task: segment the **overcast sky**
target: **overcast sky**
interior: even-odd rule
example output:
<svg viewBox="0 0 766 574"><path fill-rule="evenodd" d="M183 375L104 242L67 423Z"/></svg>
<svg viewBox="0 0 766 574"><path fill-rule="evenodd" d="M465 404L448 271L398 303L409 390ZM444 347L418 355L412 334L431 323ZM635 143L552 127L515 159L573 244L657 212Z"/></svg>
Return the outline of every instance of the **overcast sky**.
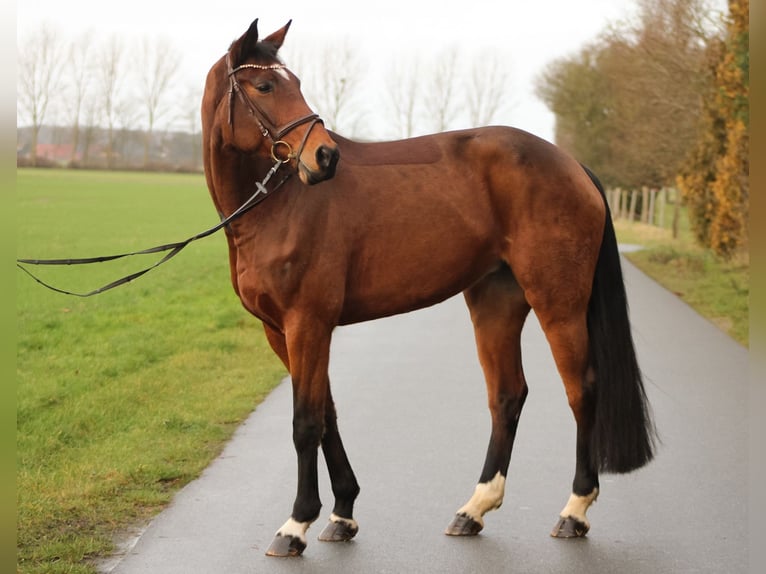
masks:
<svg viewBox="0 0 766 574"><path fill-rule="evenodd" d="M64 36L75 37L89 28L101 36L114 33L128 40L145 36L164 36L183 53L182 78L186 84L201 86L210 67L226 50L231 41L243 33L254 18L258 18L262 37L293 19L285 47L300 50L327 39L343 39L358 47L361 55L372 66L406 52L428 55L452 45L460 51L489 47L507 59L516 104L501 121L523 128L549 140L553 139L554 117L534 95L534 80L550 61L576 52L608 25L635 14L635 2L631 0L454 0L388 0L378 3L344 0L292 0L288 2L255 2L251 0L221 0L203 3L164 2L156 0L130 0L123 2L80 0L26 0L17 4L17 30L19 42L45 22L54 25Z"/></svg>

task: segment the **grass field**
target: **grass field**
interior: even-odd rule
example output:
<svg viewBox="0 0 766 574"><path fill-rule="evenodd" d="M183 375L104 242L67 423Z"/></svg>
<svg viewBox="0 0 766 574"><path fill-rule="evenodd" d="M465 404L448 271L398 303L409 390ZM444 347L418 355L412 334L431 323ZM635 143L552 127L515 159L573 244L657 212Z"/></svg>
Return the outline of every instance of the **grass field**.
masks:
<svg viewBox="0 0 766 574"><path fill-rule="evenodd" d="M192 244L172 261L130 284L89 299L74 298L46 290L19 271L17 281L17 480L18 571L26 573L93 572L88 558L110 551L113 533L154 513L170 500L171 494L202 471L235 429L285 373L265 343L260 324L243 310L230 285L225 242L221 234ZM17 176L18 257L30 258L87 257L123 252L183 239L216 223L217 217L201 175L122 173L19 169ZM153 254L133 261L64 268L37 268L44 278L65 289L87 291L157 260Z"/></svg>
<svg viewBox="0 0 766 574"><path fill-rule="evenodd" d="M749 285L750 281L749 262L745 253L727 262L721 260L695 243L690 232L688 222L683 214L678 238L673 238L669 226L664 229L619 219L615 224L618 242L644 246L641 250L626 254L627 258L646 274L674 293L732 337L745 346L749 346Z"/></svg>
<svg viewBox="0 0 766 574"><path fill-rule="evenodd" d="M235 429L285 373L267 346L259 324L243 310L230 285L224 237L214 236L192 244L176 258L133 283L86 300L47 291L19 271L17 275L17 481L18 571L24 573L93 573L91 559L111 551L113 535L159 511L180 487L200 474ZM186 238L218 221L201 175L153 174L19 169L17 176L18 257L28 258L90 257L139 249ZM648 247L628 257L737 338L747 344L747 264L722 264L692 244L687 229L679 241L657 228L617 222L619 240ZM87 291L151 263L162 255L87 266L37 269L48 281L68 290Z"/></svg>

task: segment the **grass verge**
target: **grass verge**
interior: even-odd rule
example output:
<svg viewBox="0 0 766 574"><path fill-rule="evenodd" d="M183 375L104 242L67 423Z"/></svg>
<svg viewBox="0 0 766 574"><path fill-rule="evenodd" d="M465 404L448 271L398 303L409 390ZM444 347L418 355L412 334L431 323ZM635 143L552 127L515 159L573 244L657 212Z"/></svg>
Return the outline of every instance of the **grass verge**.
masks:
<svg viewBox="0 0 766 574"><path fill-rule="evenodd" d="M744 346L749 346L749 262L747 256L743 255L728 262L719 259L710 251L702 248L694 242L686 221L682 223L679 237L674 239L670 230L618 219L615 223L618 242L641 245L643 249L624 255L645 273L674 293Z"/></svg>
<svg viewBox="0 0 766 574"><path fill-rule="evenodd" d="M285 375L282 366L269 349L259 323L245 312L230 287L225 241L218 236L194 243L172 261L131 284L85 300L46 291L19 270L17 274L17 570L23 573L92 573L96 569L88 559L110 553L114 534L158 512L184 484L195 478L220 451L238 425ZM18 256L39 258L82 257L123 252L185 238L213 224L217 219L201 175L118 173L53 170L19 170L17 174ZM46 279L69 290L89 290L152 262L152 256L142 260L63 268L37 268Z"/></svg>

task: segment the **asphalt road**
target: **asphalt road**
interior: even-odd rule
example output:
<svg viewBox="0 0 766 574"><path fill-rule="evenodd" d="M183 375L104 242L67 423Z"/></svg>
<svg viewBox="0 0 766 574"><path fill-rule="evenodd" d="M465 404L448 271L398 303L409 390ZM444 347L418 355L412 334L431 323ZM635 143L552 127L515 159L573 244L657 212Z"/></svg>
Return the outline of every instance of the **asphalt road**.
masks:
<svg viewBox="0 0 766 574"><path fill-rule="evenodd" d="M277 528L288 518L295 492L296 462L291 441L291 394L288 380L279 386L240 428L219 459L177 495L172 505L155 519L119 563L102 566L114 574L231 574L265 572L470 573L735 573L748 571L747 491L748 437L747 403L748 351L630 265L624 263L636 344L662 442L656 461L631 475L602 475L600 497L589 513L592 529L584 540L556 540L548 535L569 495L574 467L575 425L547 345L534 315L530 315L523 335L524 361L530 392L519 426L503 507L485 517L485 530L475 538L452 538L442 533L457 509L468 499L479 476L489 435L489 413L469 319L461 296L413 314L337 329L332 349L331 376L343 438L362 490L355 508L360 532L350 543L323 543L316 540L333 506L326 469L319 474L324 506L320 519L309 531L309 545L302 558L274 559L263 555Z"/></svg>

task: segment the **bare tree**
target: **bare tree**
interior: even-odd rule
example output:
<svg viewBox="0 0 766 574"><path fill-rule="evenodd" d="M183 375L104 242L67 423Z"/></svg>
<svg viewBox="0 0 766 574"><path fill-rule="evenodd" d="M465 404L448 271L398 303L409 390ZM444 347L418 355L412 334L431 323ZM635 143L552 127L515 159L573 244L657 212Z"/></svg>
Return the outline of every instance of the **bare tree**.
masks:
<svg viewBox="0 0 766 574"><path fill-rule="evenodd" d="M329 129L353 135L358 127L363 111L355 99L362 76L362 69L356 53L347 41L340 44L326 45L321 49L314 52L316 58L314 67L304 73L306 84L306 92L309 98L316 103L317 110L323 117Z"/></svg>
<svg viewBox="0 0 766 574"><path fill-rule="evenodd" d="M509 97L510 76L507 65L499 59L496 52L488 49L478 54L471 64L471 81L465 90L465 99L471 126L477 126L488 125L494 122L501 111L516 104Z"/></svg>
<svg viewBox="0 0 766 574"><path fill-rule="evenodd" d="M56 31L45 23L40 29L25 40L18 50L18 73L18 99L20 109L26 113L27 119L32 125L31 159L33 167L37 162L37 146L39 132L49 110L51 99L56 92L60 82L62 58L61 42Z"/></svg>
<svg viewBox="0 0 766 574"><path fill-rule="evenodd" d="M118 100L115 112L116 125L120 127L114 133L114 150L123 163L128 163L131 150L140 149L145 141L145 132L135 129L135 125L139 124L141 115L140 104L136 98L122 98ZM115 165L112 167L119 167Z"/></svg>
<svg viewBox="0 0 766 574"><path fill-rule="evenodd" d="M412 137L415 133L416 128L415 124L420 94L419 81L420 62L416 59L408 59L403 66L400 62L391 66L388 76L388 103L393 113L393 118L398 137Z"/></svg>
<svg viewBox="0 0 766 574"><path fill-rule="evenodd" d="M93 42L93 35L91 31L87 31L72 43L69 50L66 69L68 81L67 104L68 119L72 130L72 149L70 161L75 161L81 137L81 123L84 105L90 86L92 75L91 51Z"/></svg>
<svg viewBox="0 0 766 574"><path fill-rule="evenodd" d="M457 116L457 111L458 102L455 96L455 77L457 66L457 52L453 45L436 57L427 86L427 91L425 95L425 101L427 112L433 118L432 125L436 131L443 131L448 129Z"/></svg>
<svg viewBox="0 0 766 574"><path fill-rule="evenodd" d="M177 72L180 61L180 54L175 50L167 39L160 37L152 40L144 38L138 53L139 59L138 63L140 92L146 116L146 125L143 162L146 167L149 163L150 149L157 121L166 116L172 108L168 96Z"/></svg>
<svg viewBox="0 0 766 574"><path fill-rule="evenodd" d="M202 91L201 87L195 85L187 86L186 97L184 101L184 109L185 111L183 119L190 136L190 167L195 170L200 165L201 155L201 120L199 103L202 99Z"/></svg>
<svg viewBox="0 0 766 574"><path fill-rule="evenodd" d="M84 124L81 135L82 141L82 149L81 162L83 166L88 166L90 162L90 151L91 147L94 142L95 133L99 122L99 115L100 103L95 95L91 93L86 97L83 106Z"/></svg>
<svg viewBox="0 0 766 574"><path fill-rule="evenodd" d="M98 68L97 80L99 84L99 92L102 98L102 117L106 121L107 135L107 165L110 169L114 167L115 145L115 130L119 113L119 107L120 103L118 97L120 86L123 58L123 45L117 36L112 36L101 51Z"/></svg>

